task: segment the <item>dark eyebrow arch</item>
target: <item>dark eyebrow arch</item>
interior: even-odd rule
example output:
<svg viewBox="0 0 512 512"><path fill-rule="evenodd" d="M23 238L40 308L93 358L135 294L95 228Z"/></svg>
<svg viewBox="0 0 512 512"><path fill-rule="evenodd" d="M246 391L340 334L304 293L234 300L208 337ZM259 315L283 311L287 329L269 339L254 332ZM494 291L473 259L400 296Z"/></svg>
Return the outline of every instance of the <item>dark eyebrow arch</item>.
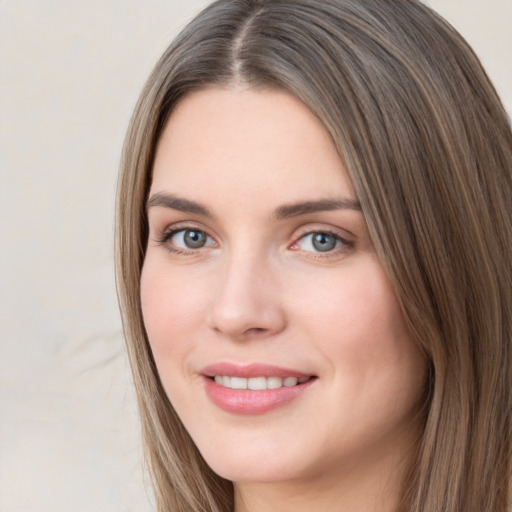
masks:
<svg viewBox="0 0 512 512"><path fill-rule="evenodd" d="M321 199L323 200L301 202L280 206L275 212L275 218L279 220L321 211L329 211L341 209L348 209L357 211L361 211L361 206L358 200L352 199L342 199L338 200L330 199Z"/></svg>
<svg viewBox="0 0 512 512"><path fill-rule="evenodd" d="M213 216L207 208L193 201L178 197L172 194L160 193L156 193L147 200L146 211L154 207L163 207L172 209L187 213L199 215L210 218Z"/></svg>

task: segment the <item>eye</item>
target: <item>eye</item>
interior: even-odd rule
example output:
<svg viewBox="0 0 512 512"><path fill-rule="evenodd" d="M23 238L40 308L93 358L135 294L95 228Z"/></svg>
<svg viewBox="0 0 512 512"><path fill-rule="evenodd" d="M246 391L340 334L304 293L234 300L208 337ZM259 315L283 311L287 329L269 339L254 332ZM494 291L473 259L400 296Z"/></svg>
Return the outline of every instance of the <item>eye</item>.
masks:
<svg viewBox="0 0 512 512"><path fill-rule="evenodd" d="M327 232L312 232L301 237L294 245L299 249L304 251L326 253L339 248L344 245L350 245L349 243L337 235Z"/></svg>
<svg viewBox="0 0 512 512"><path fill-rule="evenodd" d="M192 229L182 229L173 232L168 236L168 240L176 249L193 250L215 245L215 241L204 232L200 230Z"/></svg>

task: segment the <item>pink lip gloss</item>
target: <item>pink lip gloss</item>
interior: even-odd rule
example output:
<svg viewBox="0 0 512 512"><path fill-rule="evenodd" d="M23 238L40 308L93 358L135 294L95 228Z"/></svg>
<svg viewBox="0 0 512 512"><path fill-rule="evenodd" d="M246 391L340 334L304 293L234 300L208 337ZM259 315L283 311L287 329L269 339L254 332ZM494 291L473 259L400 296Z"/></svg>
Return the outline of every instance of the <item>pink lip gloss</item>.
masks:
<svg viewBox="0 0 512 512"><path fill-rule="evenodd" d="M234 365L230 363L219 363L205 368L201 371L205 386L205 390L208 397L214 404L224 411L237 414L253 415L266 413L288 403L306 392L316 379L314 376L293 370L269 365L256 364L246 365ZM258 382L260 387L262 382L267 382L270 389L235 389L222 384L221 375L225 379L234 378L238 382L234 386L246 386ZM214 380L216 376L221 383ZM283 385L283 381L287 383Z"/></svg>

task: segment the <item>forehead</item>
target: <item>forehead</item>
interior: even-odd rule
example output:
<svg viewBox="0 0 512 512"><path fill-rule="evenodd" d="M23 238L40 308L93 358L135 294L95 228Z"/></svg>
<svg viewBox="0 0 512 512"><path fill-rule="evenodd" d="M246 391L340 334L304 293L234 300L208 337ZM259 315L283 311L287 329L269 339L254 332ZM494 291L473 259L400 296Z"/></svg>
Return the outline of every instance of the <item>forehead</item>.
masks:
<svg viewBox="0 0 512 512"><path fill-rule="evenodd" d="M335 196L354 197L353 189L337 152L327 132L319 120L295 97L281 90L264 90L212 88L192 93L179 103L169 118L158 144L153 173L152 193L163 191L188 196L205 203L215 197L233 200L249 195L277 202L303 200L306 193L311 199Z"/></svg>

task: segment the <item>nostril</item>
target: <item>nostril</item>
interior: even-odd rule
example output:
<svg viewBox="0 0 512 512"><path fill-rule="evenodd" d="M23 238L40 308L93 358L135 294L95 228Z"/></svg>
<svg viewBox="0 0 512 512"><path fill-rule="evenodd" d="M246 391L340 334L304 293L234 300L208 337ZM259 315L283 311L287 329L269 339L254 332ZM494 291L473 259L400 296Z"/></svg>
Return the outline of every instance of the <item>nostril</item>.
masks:
<svg viewBox="0 0 512 512"><path fill-rule="evenodd" d="M266 332L266 330L265 328L255 327L253 328L249 328L246 332L247 334L252 333L257 334Z"/></svg>

